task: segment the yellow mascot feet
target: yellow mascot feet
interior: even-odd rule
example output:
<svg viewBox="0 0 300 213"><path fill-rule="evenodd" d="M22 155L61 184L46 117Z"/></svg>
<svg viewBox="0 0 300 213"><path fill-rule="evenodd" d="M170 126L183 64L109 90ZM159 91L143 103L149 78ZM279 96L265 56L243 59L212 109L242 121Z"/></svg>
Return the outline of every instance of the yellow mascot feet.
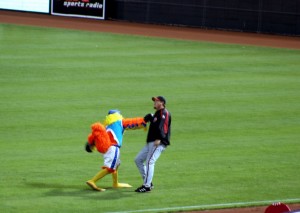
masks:
<svg viewBox="0 0 300 213"><path fill-rule="evenodd" d="M105 176L110 173L107 169L103 169L97 173L94 177L86 182L86 184L94 190L99 191L104 191L107 189L99 188L96 184L97 181ZM113 184L113 188L128 188L132 187L132 186L126 183L119 183L118 180L118 172L117 170L111 173L112 174Z"/></svg>
<svg viewBox="0 0 300 213"><path fill-rule="evenodd" d="M97 187L95 183L92 181L90 180L85 183L89 186L94 190L99 191L103 192L101 191L105 191L105 189Z"/></svg>
<svg viewBox="0 0 300 213"><path fill-rule="evenodd" d="M132 186L126 183L119 183L115 184L114 182L113 187L116 188L128 188L132 187Z"/></svg>
<svg viewBox="0 0 300 213"><path fill-rule="evenodd" d="M126 183L119 183L118 180L118 172L116 169L116 171L112 173L113 184L113 188L128 188L132 187L132 186Z"/></svg>
<svg viewBox="0 0 300 213"><path fill-rule="evenodd" d="M100 191L105 191L105 189L97 187L98 186L94 183L105 176L109 173L106 169L103 169L97 173L92 179L87 181L86 184L92 188L93 190Z"/></svg>

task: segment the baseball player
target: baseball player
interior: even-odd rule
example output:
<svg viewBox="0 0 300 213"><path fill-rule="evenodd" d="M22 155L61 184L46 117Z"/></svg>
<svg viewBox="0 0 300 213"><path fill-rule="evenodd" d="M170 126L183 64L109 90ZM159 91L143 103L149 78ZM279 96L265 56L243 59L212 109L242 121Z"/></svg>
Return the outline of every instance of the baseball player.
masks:
<svg viewBox="0 0 300 213"><path fill-rule="evenodd" d="M166 148L170 143L170 135L171 119L171 115L165 107L166 99L162 96L155 97L151 97L154 102L154 108L156 111L154 115L148 113L144 118L145 122L150 122L150 126L148 132L147 139L147 143L137 155L135 161L137 167L143 179L143 185L135 190L137 192L150 192L153 187L152 181L154 174L154 170L155 164L161 154Z"/></svg>
<svg viewBox="0 0 300 213"><path fill-rule="evenodd" d="M102 188L99 188L96 184L96 182L105 176L110 173L112 174L113 184L113 188L133 187L126 183L118 183L118 168L120 164L120 149L122 145L123 134L124 130L146 128L146 123L142 117L124 119L118 110L110 110L104 122L104 125L99 122L95 123L91 126L92 132L88 137L88 141L86 144L86 152L92 152L95 148L99 152L103 154L104 164L99 172L91 179L85 183L94 190L101 191L106 191Z"/></svg>

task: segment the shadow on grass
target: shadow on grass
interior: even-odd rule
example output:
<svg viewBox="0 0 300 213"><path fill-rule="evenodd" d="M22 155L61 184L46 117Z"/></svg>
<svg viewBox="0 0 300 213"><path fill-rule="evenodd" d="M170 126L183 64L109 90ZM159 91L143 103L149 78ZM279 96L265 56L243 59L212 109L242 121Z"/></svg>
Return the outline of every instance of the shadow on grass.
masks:
<svg viewBox="0 0 300 213"><path fill-rule="evenodd" d="M50 189L43 194L46 196L69 197L81 197L86 199L109 200L114 200L132 196L136 194L133 189L134 188L128 188L116 189L112 187L106 187L106 191L102 192L95 191L90 189L88 186L80 185L76 185L60 184L54 183L34 182L26 182L25 185L32 188L43 189Z"/></svg>

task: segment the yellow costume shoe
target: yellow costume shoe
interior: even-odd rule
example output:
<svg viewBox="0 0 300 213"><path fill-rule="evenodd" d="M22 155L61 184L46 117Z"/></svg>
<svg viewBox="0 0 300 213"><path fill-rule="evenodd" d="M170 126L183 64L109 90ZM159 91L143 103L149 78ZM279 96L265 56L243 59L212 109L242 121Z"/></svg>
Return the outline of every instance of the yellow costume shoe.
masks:
<svg viewBox="0 0 300 213"><path fill-rule="evenodd" d="M106 169L103 169L97 173L92 179L87 181L86 184L92 188L93 190L100 191L105 191L105 189L97 187L98 186L94 183L105 176L109 173Z"/></svg>
<svg viewBox="0 0 300 213"><path fill-rule="evenodd" d="M116 171L112 173L113 184L113 188L128 188L132 187L132 186L126 183L119 183L118 180L118 172L116 169Z"/></svg>
<svg viewBox="0 0 300 213"><path fill-rule="evenodd" d="M126 183L114 183L113 186L113 188L128 188L132 187L132 186Z"/></svg>
<svg viewBox="0 0 300 213"><path fill-rule="evenodd" d="M85 183L93 189L93 190L100 191L105 191L105 189L97 187L95 183L92 181L90 180Z"/></svg>

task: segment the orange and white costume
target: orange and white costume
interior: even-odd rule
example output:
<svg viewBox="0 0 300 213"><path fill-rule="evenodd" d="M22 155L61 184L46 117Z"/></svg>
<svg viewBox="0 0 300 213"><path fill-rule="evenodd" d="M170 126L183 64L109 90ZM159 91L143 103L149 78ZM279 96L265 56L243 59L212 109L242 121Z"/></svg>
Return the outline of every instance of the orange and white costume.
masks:
<svg viewBox="0 0 300 213"><path fill-rule="evenodd" d="M88 135L88 141L86 145L86 151L90 152L94 149L103 154L104 164L101 171L96 174L92 179L85 182L93 189L99 191L105 191L105 189L97 187L96 182L111 172L113 179L113 187L117 188L126 187L132 187L128 184L122 183L118 183L118 168L120 164L120 149L122 145L123 139L123 134L125 130L146 128L146 123L142 117L124 119L118 110L110 110L104 121L104 125L99 122L93 124L91 127L92 132Z"/></svg>

